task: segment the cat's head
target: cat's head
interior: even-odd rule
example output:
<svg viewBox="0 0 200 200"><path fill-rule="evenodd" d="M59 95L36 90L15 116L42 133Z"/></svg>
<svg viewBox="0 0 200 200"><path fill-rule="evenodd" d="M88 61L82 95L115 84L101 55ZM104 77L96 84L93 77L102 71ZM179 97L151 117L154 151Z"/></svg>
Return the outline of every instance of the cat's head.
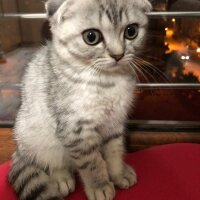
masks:
<svg viewBox="0 0 200 200"><path fill-rule="evenodd" d="M48 13L51 24L51 28L53 35L53 40L54 48L59 57L72 65L83 66L90 66L105 71L115 71L125 66L128 66L133 58L138 52L143 43L146 31L148 20L145 13L150 11L152 7L148 0L48 0L46 4L47 13Z"/></svg>

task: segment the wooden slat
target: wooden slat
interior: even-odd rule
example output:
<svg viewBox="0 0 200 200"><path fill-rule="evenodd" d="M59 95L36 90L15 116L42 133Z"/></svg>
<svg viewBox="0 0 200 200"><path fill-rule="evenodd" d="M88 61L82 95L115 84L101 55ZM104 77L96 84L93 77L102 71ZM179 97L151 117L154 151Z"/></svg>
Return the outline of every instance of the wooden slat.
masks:
<svg viewBox="0 0 200 200"><path fill-rule="evenodd" d="M0 164L9 160L10 160L11 156L15 149L15 143L13 139L12 130L13 129L9 129L3 128L4 129L0 129Z"/></svg>
<svg viewBox="0 0 200 200"><path fill-rule="evenodd" d="M127 134L128 143L133 144L153 145L154 145L170 143L185 142L196 143L200 143L200 133L198 132L189 132L191 133L183 132L139 132L135 131L137 132L131 132Z"/></svg>
<svg viewBox="0 0 200 200"><path fill-rule="evenodd" d="M200 145L200 132L148 132L136 131L134 132L129 132L127 135L127 147L130 152L132 151L136 151L140 150L153 146L166 144L181 143L199 143Z"/></svg>

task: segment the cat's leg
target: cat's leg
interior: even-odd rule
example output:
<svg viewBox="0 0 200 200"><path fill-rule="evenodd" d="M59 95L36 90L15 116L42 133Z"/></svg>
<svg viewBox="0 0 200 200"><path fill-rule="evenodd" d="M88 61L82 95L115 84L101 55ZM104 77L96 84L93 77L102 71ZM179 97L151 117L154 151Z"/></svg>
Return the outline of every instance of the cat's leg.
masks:
<svg viewBox="0 0 200 200"><path fill-rule="evenodd" d="M50 163L45 162L45 165L41 164L32 159L30 161L29 157L25 157L22 152L17 151L13 156L13 160L10 172L9 173L9 181L15 189L17 195L20 200L48 200L52 199L57 200L61 200L65 196L69 194L70 192L74 190L74 181L73 177L67 169L63 170L53 169Z"/></svg>
<svg viewBox="0 0 200 200"><path fill-rule="evenodd" d="M16 151L13 156L13 159L11 169L9 173L9 177L8 178L16 193L19 200L31 200L29 199L36 200L46 200L54 198L57 200L63 199L60 193L53 182L51 180L49 175L49 171L48 167L36 164L33 159L31 162L27 156L27 158L21 155L20 151Z"/></svg>
<svg viewBox="0 0 200 200"><path fill-rule="evenodd" d="M118 133L120 134L115 134L110 136L110 137L105 138L104 142L103 143L103 150L104 158L106 161L109 175L111 179L115 185L116 186L122 189L126 189L136 184L137 180L136 174L134 170L128 165L124 163L123 159L124 149L123 134Z"/></svg>
<svg viewBox="0 0 200 200"><path fill-rule="evenodd" d="M70 154L72 161L76 167L76 168L80 174L85 187L86 194L89 200L111 200L115 197L115 192L114 187L112 182L110 182L109 177L107 170L106 162L103 159L100 150L101 139L95 129L91 130L82 128L80 132L78 137L74 137L74 139L69 142L69 139L65 146L67 150Z"/></svg>

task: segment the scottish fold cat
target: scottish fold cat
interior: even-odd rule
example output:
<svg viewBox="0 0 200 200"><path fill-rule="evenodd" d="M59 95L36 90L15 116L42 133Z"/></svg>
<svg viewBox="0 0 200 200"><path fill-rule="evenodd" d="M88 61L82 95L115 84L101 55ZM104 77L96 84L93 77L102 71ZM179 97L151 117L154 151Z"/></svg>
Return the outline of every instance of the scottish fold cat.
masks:
<svg viewBox="0 0 200 200"><path fill-rule="evenodd" d="M148 20L145 13L151 10L151 4L146 0L50 0L45 3L51 26L53 37L52 41L40 49L28 66L23 80L22 99L22 104L17 117L14 132L17 145L17 149L13 156L12 166L9 175L9 181L13 186L20 200L53 200L62 199L75 190L74 172L78 172L83 182L87 198L91 200L112 200L115 196L115 186L124 189L131 187L137 182L136 174L132 168L123 162L124 146L124 127L128 111L134 102L135 75L132 70L131 64L144 42Z"/></svg>

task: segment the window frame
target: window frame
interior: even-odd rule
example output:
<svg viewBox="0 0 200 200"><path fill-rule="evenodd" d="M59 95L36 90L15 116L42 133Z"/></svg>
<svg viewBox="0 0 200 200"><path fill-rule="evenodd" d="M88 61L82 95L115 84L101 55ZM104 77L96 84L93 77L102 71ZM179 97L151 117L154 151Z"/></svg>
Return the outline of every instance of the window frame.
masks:
<svg viewBox="0 0 200 200"><path fill-rule="evenodd" d="M134 120L130 120L126 122L129 129L138 129L145 130L149 129L154 130L176 131L178 130L199 131L200 129L200 121L198 122L174 121L160 121L152 120L154 121ZM138 83L137 88L142 90L161 89L168 89L168 88L176 90L177 89L195 89L200 90L200 83L193 83L195 84L187 83ZM166 18L177 17L175 18L182 17L196 17L200 18L200 11L198 12L189 12L185 11L169 12L168 11L160 12L154 11L156 12L150 12L146 14L151 18ZM1 14L0 15L0 19L3 18L11 18L32 19L44 19L48 16L44 13L30 13L32 14L22 13L17 14L11 13L3 13ZM22 84L14 83L0 83L0 89L7 88L15 89L19 89L20 91L21 85ZM14 123L13 121L0 121L0 127L12 127Z"/></svg>

